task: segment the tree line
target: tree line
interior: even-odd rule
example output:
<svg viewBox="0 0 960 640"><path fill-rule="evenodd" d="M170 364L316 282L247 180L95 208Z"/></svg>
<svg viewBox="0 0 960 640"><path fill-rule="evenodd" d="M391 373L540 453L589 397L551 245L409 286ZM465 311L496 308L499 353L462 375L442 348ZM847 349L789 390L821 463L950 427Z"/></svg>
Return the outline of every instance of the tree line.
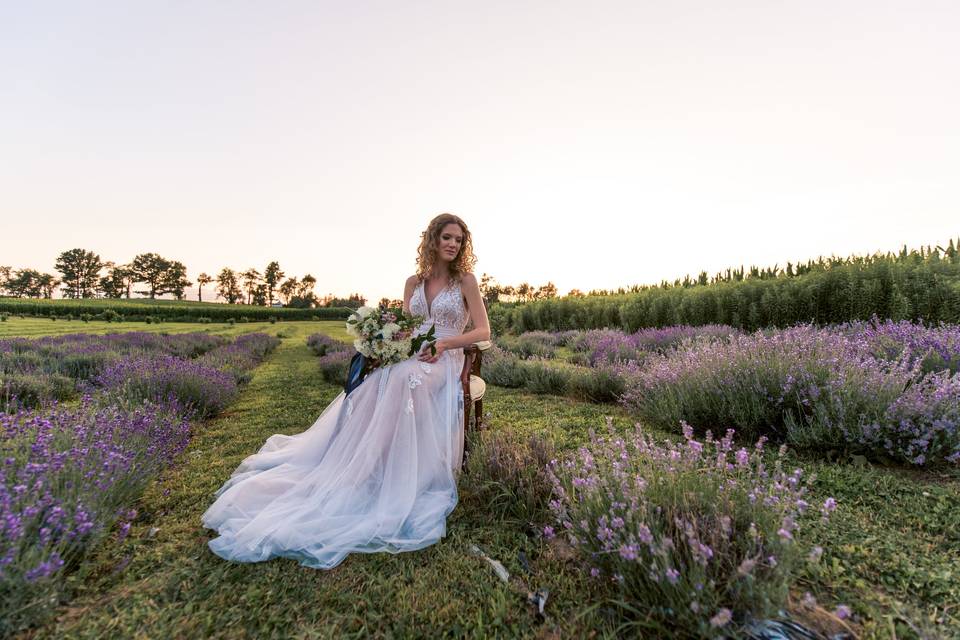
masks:
<svg viewBox="0 0 960 640"><path fill-rule="evenodd" d="M643 287L634 291L545 299L522 304L500 303L489 310L491 325L497 332L513 331L583 329L610 327L633 331L643 328L676 325L726 324L750 331L766 327L785 327L801 322L828 324L877 317L928 322L960 323L960 252L952 239L946 248L938 246L862 257L820 259L781 271L774 269L732 270L730 279L723 275L717 282Z"/></svg>
<svg viewBox="0 0 960 640"><path fill-rule="evenodd" d="M83 299L90 298L129 299L135 295L151 299L168 294L179 300L186 299L188 288L197 285L197 300L202 302L202 287L214 283L216 294L230 304L242 303L257 306L273 306L275 301L293 308L336 307L356 308L365 304L365 298L357 293L341 299L332 295L318 297L314 291L317 279L309 273L300 278L286 275L277 261L272 261L261 272L255 268L238 271L225 266L215 277L203 272L198 275L195 283L188 279L186 265L151 252L137 255L128 263L121 264L103 260L93 251L77 248L60 253L54 266L60 277L28 268L15 270L8 266L0 266L0 292L16 298L51 298L58 285L64 298Z"/></svg>

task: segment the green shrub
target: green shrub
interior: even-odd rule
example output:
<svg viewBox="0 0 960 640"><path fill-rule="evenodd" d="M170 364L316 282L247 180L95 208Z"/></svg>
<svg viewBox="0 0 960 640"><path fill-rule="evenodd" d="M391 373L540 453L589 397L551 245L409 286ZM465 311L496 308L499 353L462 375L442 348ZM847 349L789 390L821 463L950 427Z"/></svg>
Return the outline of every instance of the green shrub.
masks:
<svg viewBox="0 0 960 640"><path fill-rule="evenodd" d="M109 322L120 321L120 315L115 311L111 309L106 309L99 314L100 319Z"/></svg>
<svg viewBox="0 0 960 640"><path fill-rule="evenodd" d="M278 320L279 319L275 316L271 316L269 317L269 321L271 324L275 324Z"/></svg>
<svg viewBox="0 0 960 640"><path fill-rule="evenodd" d="M8 312L2 312L4 313L0 313L0 322L6 322L8 319L10 315Z"/></svg>
<svg viewBox="0 0 960 640"><path fill-rule="evenodd" d="M232 326L233 325L236 323L236 319L232 317L231 317L227 319L227 323Z"/></svg>
<svg viewBox="0 0 960 640"><path fill-rule="evenodd" d="M197 322L203 324L208 324L212 322L211 318L205 316L201 316L197 318Z"/></svg>
<svg viewBox="0 0 960 640"><path fill-rule="evenodd" d="M583 367L570 372L567 382L567 394L573 398L595 403L617 403L627 387L625 378L610 367L601 367L593 368Z"/></svg>
<svg viewBox="0 0 960 640"><path fill-rule="evenodd" d="M35 374L5 373L0 376L0 408L35 408L48 401L53 400L63 401L77 396L75 381L70 378L59 374Z"/></svg>
<svg viewBox="0 0 960 640"><path fill-rule="evenodd" d="M553 487L546 472L548 463L554 458L555 452L551 441L537 434L524 437L511 431L499 430L485 430L470 436L473 445L465 460L466 477L470 498L483 506L484 510L501 518L536 524L546 522L549 518L547 504Z"/></svg>
<svg viewBox="0 0 960 640"><path fill-rule="evenodd" d="M534 362L526 362L524 367L526 379L524 387L532 393L539 394L564 395L567 390L569 375L565 370L536 361Z"/></svg>
<svg viewBox="0 0 960 640"><path fill-rule="evenodd" d="M87 323L94 317L89 313L84 313L80 315L80 319L84 322Z"/></svg>

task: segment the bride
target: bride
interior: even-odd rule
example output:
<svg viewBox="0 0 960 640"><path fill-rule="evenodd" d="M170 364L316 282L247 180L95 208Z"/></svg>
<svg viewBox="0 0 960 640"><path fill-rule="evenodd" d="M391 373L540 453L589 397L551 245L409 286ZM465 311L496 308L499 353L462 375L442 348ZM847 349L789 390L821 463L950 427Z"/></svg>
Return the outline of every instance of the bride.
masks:
<svg viewBox="0 0 960 640"><path fill-rule="evenodd" d="M208 543L212 551L227 560L257 562L279 556L297 559L303 566L326 569L336 567L350 553L415 551L433 544L446 535L446 519L458 502L457 482L463 458L463 393L459 377L464 361L463 347L490 337L489 323L476 278L471 271L475 261L469 229L459 217L445 213L431 220L418 248L418 272L405 281L403 311L427 318L417 330L417 336L435 325L435 355L426 348L403 362L376 369L348 395L341 392L306 431L293 435L272 434L258 452L245 458L215 495L217 499L202 516L202 525L220 534ZM475 328L463 333L469 319Z"/></svg>

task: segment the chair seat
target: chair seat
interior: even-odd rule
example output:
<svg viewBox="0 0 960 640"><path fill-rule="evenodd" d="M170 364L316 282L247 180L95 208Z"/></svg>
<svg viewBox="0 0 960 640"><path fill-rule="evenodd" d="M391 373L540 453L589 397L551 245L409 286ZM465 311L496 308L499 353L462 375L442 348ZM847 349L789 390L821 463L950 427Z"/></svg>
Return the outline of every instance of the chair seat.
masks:
<svg viewBox="0 0 960 640"><path fill-rule="evenodd" d="M482 399L485 393L486 387L485 381L481 378L475 375L470 375L470 395L472 401L477 401Z"/></svg>

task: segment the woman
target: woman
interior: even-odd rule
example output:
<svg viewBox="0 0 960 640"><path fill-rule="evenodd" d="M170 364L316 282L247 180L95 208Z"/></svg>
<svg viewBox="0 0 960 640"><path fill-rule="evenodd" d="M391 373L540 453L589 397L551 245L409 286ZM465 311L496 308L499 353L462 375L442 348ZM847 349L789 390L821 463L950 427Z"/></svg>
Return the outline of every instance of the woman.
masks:
<svg viewBox="0 0 960 640"><path fill-rule="evenodd" d="M426 348L406 361L374 370L348 397L341 391L308 430L291 436L276 434L268 438L259 452L246 458L216 494L217 499L202 516L203 525L221 534L208 543L217 556L241 562L256 562L279 556L294 558L307 567L331 569L351 553L412 551L431 545L446 534L446 518L458 502L457 483L463 456L463 394L459 377L464 361L463 347L490 337L489 323L475 276L470 271L475 261L470 232L460 217L443 213L432 220L421 238L417 273L406 280L403 311L427 318L415 332L419 335L435 325L435 355ZM475 328L463 334L469 318Z"/></svg>

